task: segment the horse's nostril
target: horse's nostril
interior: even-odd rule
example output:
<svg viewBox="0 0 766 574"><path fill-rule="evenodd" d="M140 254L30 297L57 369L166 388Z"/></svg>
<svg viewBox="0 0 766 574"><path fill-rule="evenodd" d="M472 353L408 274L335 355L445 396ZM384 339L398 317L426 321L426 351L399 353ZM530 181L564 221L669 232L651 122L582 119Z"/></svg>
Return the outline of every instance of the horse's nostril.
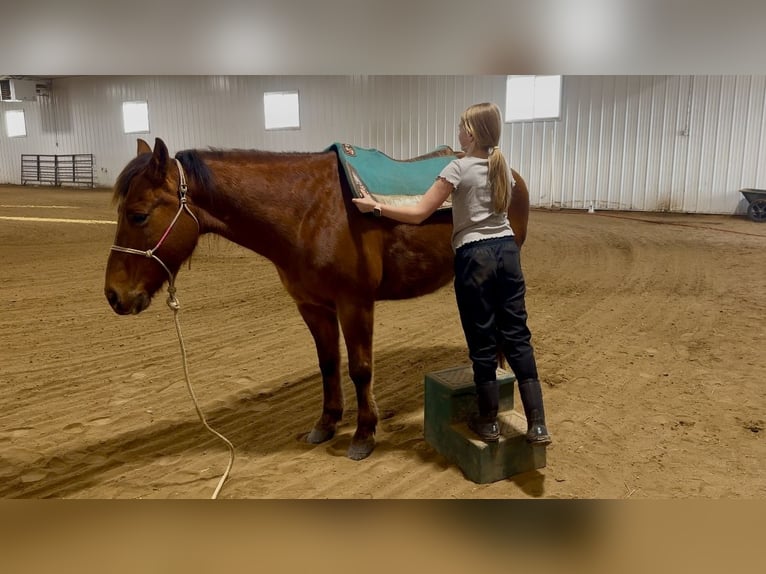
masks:
<svg viewBox="0 0 766 574"><path fill-rule="evenodd" d="M120 304L119 297L115 290L111 289L107 289L105 292L106 297L111 307L115 310L119 310Z"/></svg>

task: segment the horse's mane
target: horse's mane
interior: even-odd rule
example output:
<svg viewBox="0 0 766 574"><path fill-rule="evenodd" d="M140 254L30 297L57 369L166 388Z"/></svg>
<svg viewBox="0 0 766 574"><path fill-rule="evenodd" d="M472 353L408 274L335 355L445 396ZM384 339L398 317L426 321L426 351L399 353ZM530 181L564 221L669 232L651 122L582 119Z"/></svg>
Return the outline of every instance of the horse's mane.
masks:
<svg viewBox="0 0 766 574"><path fill-rule="evenodd" d="M190 185L194 184L198 187L205 190L210 194L214 194L215 188L215 180L213 174L206 164L203 156L205 152L198 150L184 150L176 153L175 158L179 160L185 172Z"/></svg>
<svg viewBox="0 0 766 574"><path fill-rule="evenodd" d="M216 187L214 175L205 162L209 159L220 159L274 162L283 159L289 159L304 156L313 155L313 152L280 152L245 149L231 149L209 148L204 150L190 149L177 152L175 158L179 160L185 172L190 187L193 185L200 189L204 189L209 195L214 196ZM151 154L147 153L133 158L122 171L118 177L114 187L113 199L115 203L127 195L130 183L133 178L147 168L152 156Z"/></svg>
<svg viewBox="0 0 766 574"><path fill-rule="evenodd" d="M194 182L201 188L212 192L215 186L213 175L206 165L202 156L203 152L196 150L185 150L177 153L175 157L180 161L189 183ZM119 175L114 186L113 199L114 204L127 195L131 180L147 168L152 157L151 153L146 153L133 158L125 167Z"/></svg>
<svg viewBox="0 0 766 574"><path fill-rule="evenodd" d="M269 151L253 149L227 148L219 148L211 147L205 150L187 150L183 152L179 152L178 156L183 153L196 153L203 159L218 159L259 161L273 161L281 159L292 159L298 157L303 157L317 154L315 152L279 151Z"/></svg>

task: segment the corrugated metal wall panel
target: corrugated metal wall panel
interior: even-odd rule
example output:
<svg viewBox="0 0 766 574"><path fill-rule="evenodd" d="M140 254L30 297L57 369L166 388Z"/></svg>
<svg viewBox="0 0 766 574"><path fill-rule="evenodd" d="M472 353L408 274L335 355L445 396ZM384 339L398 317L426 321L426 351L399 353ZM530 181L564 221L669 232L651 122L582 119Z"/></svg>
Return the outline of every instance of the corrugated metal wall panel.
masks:
<svg viewBox="0 0 766 574"><path fill-rule="evenodd" d="M505 102L505 76L346 76L75 77L55 79L50 95L35 102L1 103L0 110L25 109L28 136L12 139L0 133L0 182L19 183L21 153L94 153L97 184L109 186L135 151L136 135L122 133L121 104L127 100L148 100L150 111L148 141L161 136L172 151L198 147L249 148L304 151L320 150L336 140L379 149L395 158L407 158L426 153L443 143L457 148L457 119L466 106L479 101ZM563 83L562 119L506 124L500 145L510 162L529 183L532 204L541 207L653 210L722 213L743 212L747 205L737 191L743 187L766 188L766 76L566 76ZM263 129L263 92L297 90L301 96L301 129L269 131Z"/></svg>

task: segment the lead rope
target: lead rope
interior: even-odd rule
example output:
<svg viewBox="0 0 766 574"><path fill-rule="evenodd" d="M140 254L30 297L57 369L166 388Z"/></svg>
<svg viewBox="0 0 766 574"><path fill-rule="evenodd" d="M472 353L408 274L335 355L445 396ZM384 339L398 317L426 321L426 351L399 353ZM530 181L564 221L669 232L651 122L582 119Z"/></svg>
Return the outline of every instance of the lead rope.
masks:
<svg viewBox="0 0 766 574"><path fill-rule="evenodd" d="M167 305L173 312L175 326L180 346L184 374L188 391L191 397L200 420L206 429L225 443L229 450L229 461L227 467L220 479L211 499L216 499L223 485L229 474L234 462L234 446L227 438L209 426L205 416L200 408L190 380L187 359L187 355L179 320L180 304L175 295L175 288L172 276L168 286L168 294Z"/></svg>
<svg viewBox="0 0 766 574"><path fill-rule="evenodd" d="M235 454L233 444L224 436L215 430L208 424L205 416L200 407L191 383L189 374L186 350L181 330L179 317L180 303L175 295L176 291L174 277L169 272L168 295L167 304L173 312L174 322L181 352L183 369L187 388L193 402L199 418L205 429L225 443L229 451L229 462L210 499L217 499L219 493L232 468ZM180 161L175 159L178 168L180 180L179 184L180 206L179 211L155 249L156 250L168 234L182 210L186 210L192 217L199 227L199 222L188 207L186 198L187 186L184 173ZM163 264L166 270L168 268Z"/></svg>
<svg viewBox="0 0 766 574"><path fill-rule="evenodd" d="M175 161L179 172L179 199L180 203L178 211L166 230L154 248L145 251L113 245L111 250L152 258L164 268L168 275L168 295L167 304L174 314L174 321L182 356L182 363L186 384L199 418L206 430L217 437L225 443L229 450L229 462L226 469L220 479L211 499L216 499L223 485L229 474L234 462L234 448L232 443L224 436L210 427L200 407L191 383L188 368L187 355L179 320L180 304L176 296L175 277L161 259L155 253L167 237L183 211L187 212L194 220L199 228L199 221L187 205L187 186L184 173L180 162L176 157Z"/></svg>

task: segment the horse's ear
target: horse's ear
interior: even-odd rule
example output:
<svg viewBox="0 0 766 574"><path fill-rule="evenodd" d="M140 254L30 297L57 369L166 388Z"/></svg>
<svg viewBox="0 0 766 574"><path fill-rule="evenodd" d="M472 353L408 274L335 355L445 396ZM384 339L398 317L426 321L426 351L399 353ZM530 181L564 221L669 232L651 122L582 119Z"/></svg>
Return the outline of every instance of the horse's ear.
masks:
<svg viewBox="0 0 766 574"><path fill-rule="evenodd" d="M169 154L166 144L159 138L155 138L155 145L151 162L149 168L152 173L160 180L164 179L169 159Z"/></svg>
<svg viewBox="0 0 766 574"><path fill-rule="evenodd" d="M137 155L141 155L145 153L152 153L152 150L148 143L142 139L139 138L137 141Z"/></svg>

